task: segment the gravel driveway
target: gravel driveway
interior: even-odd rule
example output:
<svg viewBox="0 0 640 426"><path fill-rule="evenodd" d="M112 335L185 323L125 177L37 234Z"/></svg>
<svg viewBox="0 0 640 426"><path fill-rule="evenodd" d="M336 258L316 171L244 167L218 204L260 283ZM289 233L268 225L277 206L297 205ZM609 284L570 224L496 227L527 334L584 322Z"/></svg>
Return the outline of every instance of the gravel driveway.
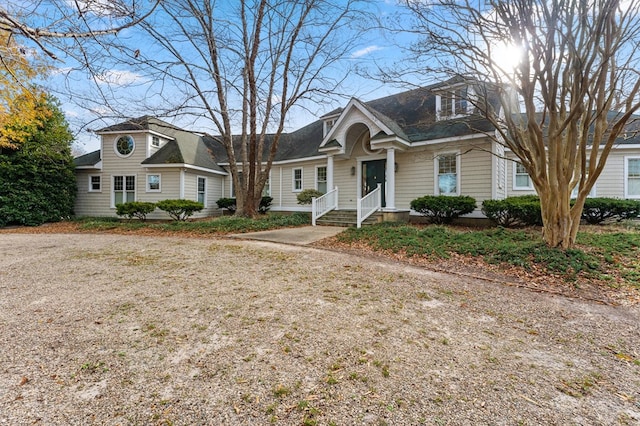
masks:
<svg viewBox="0 0 640 426"><path fill-rule="evenodd" d="M110 235L0 234L0 424L86 425L192 425L332 425L593 425L640 424L640 308L609 306L533 292L505 285L433 272L401 264L304 247L230 240Z"/></svg>

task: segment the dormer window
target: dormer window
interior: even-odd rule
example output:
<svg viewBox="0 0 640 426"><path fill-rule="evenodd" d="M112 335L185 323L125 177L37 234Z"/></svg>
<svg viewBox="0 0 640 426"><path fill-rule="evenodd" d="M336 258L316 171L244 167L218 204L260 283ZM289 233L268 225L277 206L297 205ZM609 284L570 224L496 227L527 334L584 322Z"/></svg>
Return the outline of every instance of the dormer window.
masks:
<svg viewBox="0 0 640 426"><path fill-rule="evenodd" d="M159 147L160 145L160 140L158 136L152 136L151 146L152 145L154 147Z"/></svg>
<svg viewBox="0 0 640 426"><path fill-rule="evenodd" d="M331 118L333 119L328 119L324 121L324 131L323 135L326 136L331 130L335 124L337 120L337 118Z"/></svg>
<svg viewBox="0 0 640 426"><path fill-rule="evenodd" d="M462 87L464 88L453 89L439 93L436 98L436 107L438 115L438 119L443 120L448 119L467 114L468 112L467 87Z"/></svg>

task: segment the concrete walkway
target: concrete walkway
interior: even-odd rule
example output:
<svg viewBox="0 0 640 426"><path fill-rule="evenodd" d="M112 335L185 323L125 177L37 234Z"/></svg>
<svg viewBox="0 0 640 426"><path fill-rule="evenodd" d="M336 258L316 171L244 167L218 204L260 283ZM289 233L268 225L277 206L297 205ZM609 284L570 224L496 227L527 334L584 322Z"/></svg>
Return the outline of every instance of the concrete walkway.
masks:
<svg viewBox="0 0 640 426"><path fill-rule="evenodd" d="M327 226L304 226L306 227L289 228L229 235L230 237L240 239L266 241L286 244L301 245L307 245L325 238L334 236L347 229L343 227Z"/></svg>

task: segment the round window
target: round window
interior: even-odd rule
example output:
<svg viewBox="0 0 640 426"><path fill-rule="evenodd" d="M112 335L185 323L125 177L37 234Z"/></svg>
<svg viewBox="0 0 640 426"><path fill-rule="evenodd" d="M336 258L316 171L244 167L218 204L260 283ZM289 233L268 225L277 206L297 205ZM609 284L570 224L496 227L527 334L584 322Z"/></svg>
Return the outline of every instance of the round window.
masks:
<svg viewBox="0 0 640 426"><path fill-rule="evenodd" d="M131 136L127 135L128 136L122 136L117 139L116 144L116 149L117 153L123 156L128 156L133 152L135 144L134 140Z"/></svg>

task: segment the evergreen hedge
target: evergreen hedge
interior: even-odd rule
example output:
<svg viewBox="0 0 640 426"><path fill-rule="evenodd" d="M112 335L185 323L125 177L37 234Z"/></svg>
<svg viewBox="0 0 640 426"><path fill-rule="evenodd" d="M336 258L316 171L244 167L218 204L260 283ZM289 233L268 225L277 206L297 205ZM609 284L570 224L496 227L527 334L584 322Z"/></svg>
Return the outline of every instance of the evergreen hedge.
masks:
<svg viewBox="0 0 640 426"><path fill-rule="evenodd" d="M413 210L424 216L429 217L431 222L437 224L450 223L453 219L465 214L473 212L476 207L476 200L469 196L435 196L427 195L411 201L410 206Z"/></svg>

